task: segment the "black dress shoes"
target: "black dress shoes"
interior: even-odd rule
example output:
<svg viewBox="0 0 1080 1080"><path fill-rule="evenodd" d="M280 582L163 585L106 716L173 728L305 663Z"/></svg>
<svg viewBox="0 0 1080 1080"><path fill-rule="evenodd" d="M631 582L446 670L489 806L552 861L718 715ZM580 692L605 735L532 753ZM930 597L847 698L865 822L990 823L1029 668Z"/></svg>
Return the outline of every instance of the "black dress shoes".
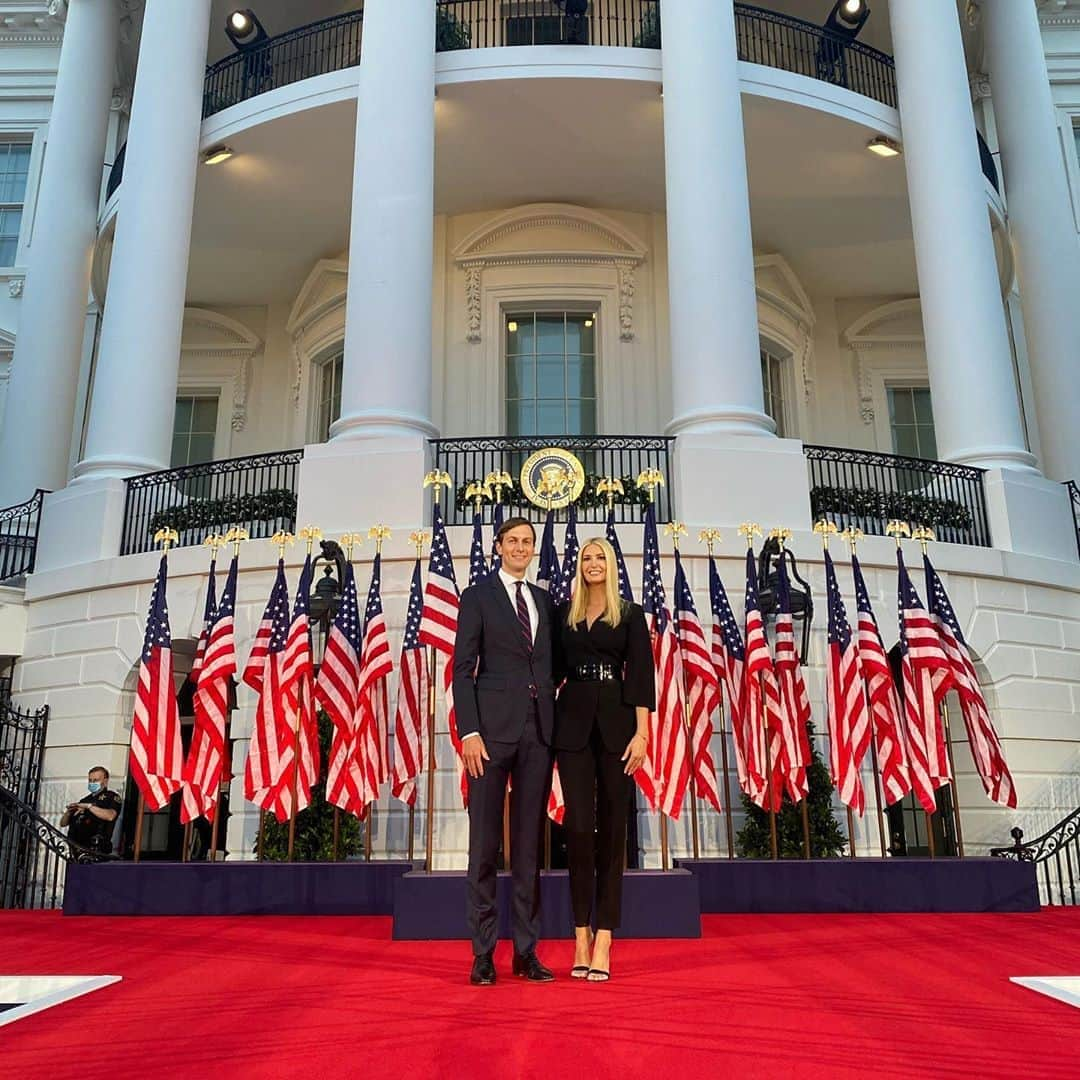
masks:
<svg viewBox="0 0 1080 1080"><path fill-rule="evenodd" d="M529 981L540 982L549 982L554 980L554 974L541 963L534 952L523 955L513 954L512 971L515 976L524 978Z"/></svg>
<svg viewBox="0 0 1080 1080"><path fill-rule="evenodd" d="M471 985L486 986L494 985L496 981L496 972L493 960L493 955L491 952L475 956L470 976Z"/></svg>

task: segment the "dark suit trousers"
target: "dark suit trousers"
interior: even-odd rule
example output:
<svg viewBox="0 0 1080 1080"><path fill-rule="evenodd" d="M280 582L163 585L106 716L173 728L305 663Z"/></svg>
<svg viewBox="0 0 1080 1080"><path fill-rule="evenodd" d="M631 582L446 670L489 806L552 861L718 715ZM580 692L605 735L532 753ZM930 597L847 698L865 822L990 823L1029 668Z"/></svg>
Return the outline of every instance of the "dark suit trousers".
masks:
<svg viewBox="0 0 1080 1080"><path fill-rule="evenodd" d="M474 956L489 953L495 948L499 932L496 899L497 861L502 835L504 801L508 778L513 782L510 798L510 831L513 901L513 940L516 953L524 955L535 949L540 933L539 900L539 869L541 828L551 782L552 752L539 738L537 711L533 704L521 738L516 744L484 740L490 760L485 762L483 776L469 779L468 925L472 936Z"/></svg>
<svg viewBox="0 0 1080 1080"><path fill-rule="evenodd" d="M566 809L564 823L566 831L571 899L576 927L589 925L594 893L596 897L596 925L598 929L618 929L621 917L622 879L630 785L633 781L624 772L625 765L620 756L604 747L598 728L594 728L589 743L580 751L558 750L557 758Z"/></svg>

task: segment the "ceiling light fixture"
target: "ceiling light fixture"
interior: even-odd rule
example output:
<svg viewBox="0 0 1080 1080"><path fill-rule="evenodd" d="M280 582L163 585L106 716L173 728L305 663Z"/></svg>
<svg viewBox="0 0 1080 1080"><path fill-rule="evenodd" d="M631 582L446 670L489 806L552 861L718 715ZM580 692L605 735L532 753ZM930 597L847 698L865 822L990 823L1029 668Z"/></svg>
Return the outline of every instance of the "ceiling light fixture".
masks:
<svg viewBox="0 0 1080 1080"><path fill-rule="evenodd" d="M224 145L218 145L207 150L203 156L203 164L208 165L216 165L224 162L232 158L235 153L231 147Z"/></svg>
<svg viewBox="0 0 1080 1080"><path fill-rule="evenodd" d="M227 18L225 26L225 32L231 42L238 51L245 51L261 43L267 39L268 35L254 11L250 8L234 10Z"/></svg>
<svg viewBox="0 0 1080 1080"><path fill-rule="evenodd" d="M897 141L883 135L879 135L870 140L866 148L871 152L883 158L889 158L899 156L902 152L902 145Z"/></svg>

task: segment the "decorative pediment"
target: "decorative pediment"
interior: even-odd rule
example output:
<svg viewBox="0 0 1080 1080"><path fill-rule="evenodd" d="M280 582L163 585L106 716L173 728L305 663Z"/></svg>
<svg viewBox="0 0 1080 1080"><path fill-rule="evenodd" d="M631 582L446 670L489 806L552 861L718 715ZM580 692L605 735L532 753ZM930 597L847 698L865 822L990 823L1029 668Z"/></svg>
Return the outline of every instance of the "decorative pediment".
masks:
<svg viewBox="0 0 1080 1080"><path fill-rule="evenodd" d="M317 262L302 286L293 305L286 327L293 346L294 372L292 391L294 408L299 408L302 387L305 355L319 350L323 340L331 336L343 337L348 275L348 262L344 259L322 259Z"/></svg>
<svg viewBox="0 0 1080 1080"><path fill-rule="evenodd" d="M486 269L505 266L608 266L617 273L619 285L619 320L621 341L631 341L634 337L633 301L636 288L636 270L646 259L647 249L630 230L615 220L589 209L571 204L543 203L518 207L495 217L469 235L453 252L454 263L464 271L469 343L482 341L482 276Z"/></svg>
<svg viewBox="0 0 1080 1080"><path fill-rule="evenodd" d="M855 354L860 401L860 412L864 423L871 424L875 420L874 397L874 371L876 367L868 356L873 350L892 349L923 350L925 345L920 301L917 297L888 303L875 308L856 319L843 333L843 339Z"/></svg>
<svg viewBox="0 0 1080 1080"><path fill-rule="evenodd" d="M248 389L252 359L262 346L262 340L242 323L223 314L202 308L186 308L184 314L181 354L184 361L205 367L216 373L231 375L233 392L231 425L234 431L242 431L246 425Z"/></svg>
<svg viewBox="0 0 1080 1080"><path fill-rule="evenodd" d="M814 380L813 347L816 317L810 300L793 269L780 254L756 255L754 261L759 330L765 336L775 341L791 353L801 385L804 402L810 402Z"/></svg>

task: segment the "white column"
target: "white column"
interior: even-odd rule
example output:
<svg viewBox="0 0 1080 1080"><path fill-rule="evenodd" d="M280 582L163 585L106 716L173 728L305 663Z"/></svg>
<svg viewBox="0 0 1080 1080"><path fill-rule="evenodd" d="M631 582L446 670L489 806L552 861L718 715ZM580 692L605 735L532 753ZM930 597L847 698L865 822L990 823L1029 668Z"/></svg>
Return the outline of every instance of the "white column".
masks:
<svg viewBox="0 0 1080 1080"><path fill-rule="evenodd" d="M76 480L124 477L167 467L169 462L184 309L199 143L211 0L147 0L141 41L121 197L84 458L76 468Z"/></svg>
<svg viewBox="0 0 1080 1080"><path fill-rule="evenodd" d="M0 468L0 508L28 497L36 487L59 489L67 482L79 367L85 330L92 250L95 238L111 97L115 78L118 21L116 0L73 0L69 5L49 126L47 148L37 204L28 276L19 314L19 327L9 386L6 415L0 435L0 462L20 462L19 467Z"/></svg>
<svg viewBox="0 0 1080 1080"><path fill-rule="evenodd" d="M1080 253L1036 8L1031 0L985 0L982 6L995 115L1002 154L1011 234L1015 245L1021 299L1045 473L1058 479L1080 478L1080 380L1075 363L1080 352Z"/></svg>
<svg viewBox="0 0 1080 1080"><path fill-rule="evenodd" d="M990 468L1034 471L1034 459L1025 447L1011 351L1008 338L981 171L958 15L954 5L936 0L891 0L889 8L921 305L938 449L942 459Z"/></svg>
<svg viewBox="0 0 1080 1080"><path fill-rule="evenodd" d="M434 179L434 61L435 7L430 0L366 0L360 65L341 416L331 431L334 440L391 435L436 435L431 419L431 388Z"/></svg>
<svg viewBox="0 0 1080 1080"><path fill-rule="evenodd" d="M748 187L733 5L715 0L662 0L664 124L666 174L673 418L668 431L672 434L716 433L766 435L775 427L764 412Z"/></svg>

